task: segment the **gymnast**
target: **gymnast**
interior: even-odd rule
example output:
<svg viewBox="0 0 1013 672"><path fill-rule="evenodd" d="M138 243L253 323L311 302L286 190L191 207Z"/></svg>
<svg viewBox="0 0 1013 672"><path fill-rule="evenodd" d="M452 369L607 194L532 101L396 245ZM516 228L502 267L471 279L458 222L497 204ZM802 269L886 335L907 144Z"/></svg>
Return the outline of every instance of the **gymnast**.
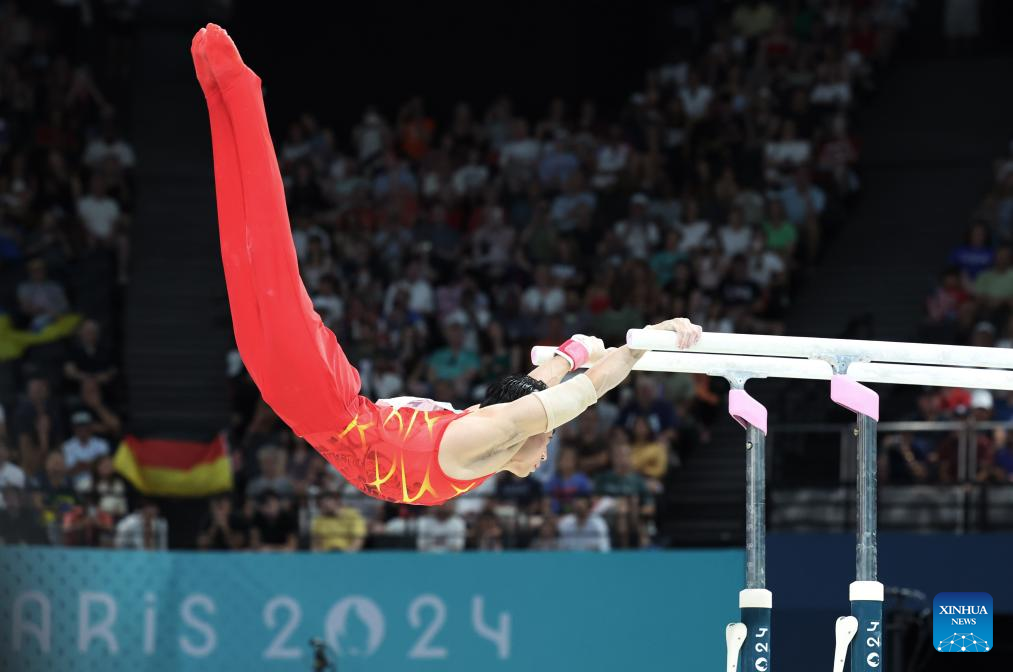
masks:
<svg viewBox="0 0 1013 672"><path fill-rule="evenodd" d="M196 34L190 47L197 75L209 109L221 250L235 336L241 357L266 402L295 433L305 439L363 493L386 501L433 506L471 490L495 473L506 470L525 478L544 460L553 430L574 418L626 378L644 352L622 347L606 351L601 339L577 334L558 347L554 358L525 375L507 377L493 384L481 404L459 412L448 404L412 397L370 401L359 394L361 380L330 330L322 324L302 283L286 208L284 189L266 117L259 77L244 64L232 39L219 27L211 23ZM682 317L646 327L676 332L680 347L689 347L699 340L701 329ZM589 364L594 367L561 383L566 374Z"/></svg>

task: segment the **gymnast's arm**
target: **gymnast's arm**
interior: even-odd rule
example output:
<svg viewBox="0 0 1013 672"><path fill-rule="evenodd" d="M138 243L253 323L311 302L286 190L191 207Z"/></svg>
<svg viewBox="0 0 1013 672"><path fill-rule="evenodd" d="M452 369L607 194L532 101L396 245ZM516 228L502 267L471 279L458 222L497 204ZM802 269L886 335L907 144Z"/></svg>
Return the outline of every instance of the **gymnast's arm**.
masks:
<svg viewBox="0 0 1013 672"><path fill-rule="evenodd" d="M538 366L528 374L530 377L543 382L550 387L554 386L560 383L567 373L571 371L569 362L561 356L556 355L549 360Z"/></svg>
<svg viewBox="0 0 1013 672"><path fill-rule="evenodd" d="M646 352L623 346L607 353L592 369L550 389L534 393L508 403L481 407L449 425L440 446L440 464L452 478L476 478L502 469L514 456L528 438L551 431L574 418L628 377L634 366ZM688 348L699 340L701 329L682 317L646 327L677 332L679 348Z"/></svg>
<svg viewBox="0 0 1013 672"><path fill-rule="evenodd" d="M519 451L527 439L553 430L577 416L625 378L641 355L624 346L611 352L585 374L578 374L567 381L545 390L531 394L511 402L483 407L450 424L442 439L439 455L441 467L449 476L463 480L477 478L503 469Z"/></svg>

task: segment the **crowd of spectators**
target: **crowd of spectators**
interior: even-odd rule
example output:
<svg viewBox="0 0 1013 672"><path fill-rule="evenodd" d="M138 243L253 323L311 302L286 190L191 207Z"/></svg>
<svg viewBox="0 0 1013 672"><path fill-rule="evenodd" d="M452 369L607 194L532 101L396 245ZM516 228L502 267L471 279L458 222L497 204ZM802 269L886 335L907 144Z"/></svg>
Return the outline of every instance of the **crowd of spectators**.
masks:
<svg viewBox="0 0 1013 672"><path fill-rule="evenodd" d="M684 314L710 331L781 333L796 277L819 259L823 241L843 220L861 188L854 114L892 52L909 4L903 0L776 1L750 0L720 5L693 45L647 73L640 88L614 113L591 101L550 100L544 113L528 118L505 96L483 108L459 101L447 119L430 115L423 97L411 98L393 115L369 106L354 129L330 130L309 112L274 130L303 279L317 309L361 374L364 395L374 398L414 395L470 406L493 379L525 369L531 344L561 342L577 331L616 341L629 327ZM391 505L359 496L305 443L284 427L262 400L234 353L232 371L235 492L212 500L195 541L200 548L354 550L408 546L433 552L514 547L587 549L640 548L657 544L658 519L670 514L665 494L685 457L706 441L720 400L705 377L642 375L556 434L549 463L529 480L500 473L477 491L434 510ZM44 83L68 71L85 84L51 87L17 134L8 133L0 181L35 175L40 195L54 174L66 176L57 192L69 199L56 214L32 200L21 219L4 210L3 231L49 231L49 245L30 254L12 243L25 288L17 318L25 330L43 329L57 313L75 308L91 318L76 337L85 354L110 341L110 324L79 307L80 298L53 260L103 253L113 285L126 280L132 151L121 136L98 70L39 61L35 37L13 48L5 77ZM120 425L111 397L117 373L108 354L102 371L61 363L54 375L27 375L0 475L17 468L33 486L16 490L54 514L46 528L23 530L57 542L160 548L170 536L156 502L132 498L107 459ZM53 158L35 143L52 135L75 138ZM68 111L52 93L83 90ZM63 448L72 421L76 444ZM54 41L47 44L53 63L60 61Z"/></svg>
<svg viewBox="0 0 1013 672"><path fill-rule="evenodd" d="M128 515L127 486L114 470L110 457L122 430L122 393L120 369L120 302L128 271L128 236L133 188L134 151L122 134L126 109L130 60L121 57L129 48L133 3L121 0L13 3L0 4L0 298L0 479L0 537L6 542L59 543L97 545L129 537L134 514Z"/></svg>
<svg viewBox="0 0 1013 672"><path fill-rule="evenodd" d="M993 162L993 181L982 200L974 209L964 241L952 250L935 287L926 299L923 333L925 341L951 344L1009 348L1013 347L1013 146L1011 142L1006 155ZM955 483L963 472L968 480L990 483L1013 483L1013 448L1008 431L1000 427L975 429L980 423L1013 421L1013 395L1007 391L948 389L931 388L920 393L916 412L909 419L924 421L959 421L963 427L952 432L903 433L889 438L884 458L885 476L894 483Z"/></svg>

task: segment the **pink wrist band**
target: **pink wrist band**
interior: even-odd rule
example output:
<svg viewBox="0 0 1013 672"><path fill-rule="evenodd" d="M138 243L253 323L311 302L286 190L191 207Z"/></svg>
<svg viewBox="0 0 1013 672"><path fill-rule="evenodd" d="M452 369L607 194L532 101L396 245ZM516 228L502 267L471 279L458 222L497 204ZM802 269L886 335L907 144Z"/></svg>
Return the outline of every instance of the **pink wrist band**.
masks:
<svg viewBox="0 0 1013 672"><path fill-rule="evenodd" d="M572 371L580 368L586 364L589 358L589 351L583 344L573 339L569 339L557 348L556 353L566 359L570 364L570 370Z"/></svg>

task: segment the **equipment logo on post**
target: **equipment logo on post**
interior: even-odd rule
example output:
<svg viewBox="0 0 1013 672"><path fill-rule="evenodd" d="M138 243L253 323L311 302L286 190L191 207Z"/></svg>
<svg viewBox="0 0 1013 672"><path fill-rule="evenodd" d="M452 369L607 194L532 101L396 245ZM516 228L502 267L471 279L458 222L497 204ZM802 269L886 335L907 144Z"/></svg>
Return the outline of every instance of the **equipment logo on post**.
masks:
<svg viewBox="0 0 1013 672"><path fill-rule="evenodd" d="M988 593L978 592L944 592L936 595L933 601L933 640L935 651L964 653L973 652L987 652L993 648L993 599Z"/></svg>

